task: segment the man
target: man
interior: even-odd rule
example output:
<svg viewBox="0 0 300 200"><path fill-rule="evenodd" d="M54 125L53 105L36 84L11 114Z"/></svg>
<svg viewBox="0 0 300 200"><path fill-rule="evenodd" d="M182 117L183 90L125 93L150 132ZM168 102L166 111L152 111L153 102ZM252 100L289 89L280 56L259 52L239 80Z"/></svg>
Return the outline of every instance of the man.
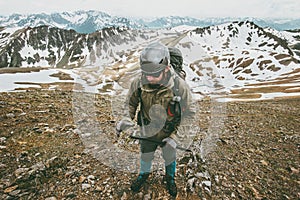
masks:
<svg viewBox="0 0 300 200"><path fill-rule="evenodd" d="M149 176L154 155L159 143L165 143L162 147L163 156L165 163L165 179L167 183L167 190L171 196L177 197L177 189L175 181L176 159L176 130L179 125L183 114L188 111L191 98L190 90L185 81L179 77L170 65L170 56L168 48L161 43L155 42L143 49L140 56L140 64L142 75L136 78L131 84L127 98L129 109L129 113L132 120L137 119L138 124L141 128L141 134L144 138L148 138L150 141L144 140L140 140L140 148L141 152L140 163L140 171L136 180L134 180L131 186L131 190L135 192L139 191L142 186ZM121 121L117 128L123 126L127 123Z"/></svg>

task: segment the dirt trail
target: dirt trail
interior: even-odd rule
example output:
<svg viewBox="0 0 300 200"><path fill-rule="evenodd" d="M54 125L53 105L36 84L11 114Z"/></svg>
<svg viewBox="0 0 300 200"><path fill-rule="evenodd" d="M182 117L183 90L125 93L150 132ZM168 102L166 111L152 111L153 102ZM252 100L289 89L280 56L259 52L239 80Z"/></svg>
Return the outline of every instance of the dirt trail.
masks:
<svg viewBox="0 0 300 200"><path fill-rule="evenodd" d="M162 182L163 171L158 170L153 173L144 188L138 194L133 194L129 189L130 184L136 173L121 172L106 165L98 159L96 155L91 155L89 149L81 138L85 136L78 133L78 124L74 123L72 102L73 93L67 90L33 90L25 92L1 93L0 98L0 169L0 199L124 199L170 199ZM227 110L223 129L214 149L206 157L205 162L198 157L194 157L188 154L178 162L176 177L179 193L178 199L299 199L300 142L299 131L300 98L278 100L250 102L226 103ZM110 140L115 143L120 139L116 138L112 132L114 125L114 119L110 112L110 102L107 96L96 95L95 104L98 110L96 117L101 125L110 136ZM199 102L201 106L199 124L202 128L201 134L207 131L210 123L209 102L205 101ZM126 141L124 147L130 147L133 151L138 148L137 144ZM205 137L205 134L198 137Z"/></svg>

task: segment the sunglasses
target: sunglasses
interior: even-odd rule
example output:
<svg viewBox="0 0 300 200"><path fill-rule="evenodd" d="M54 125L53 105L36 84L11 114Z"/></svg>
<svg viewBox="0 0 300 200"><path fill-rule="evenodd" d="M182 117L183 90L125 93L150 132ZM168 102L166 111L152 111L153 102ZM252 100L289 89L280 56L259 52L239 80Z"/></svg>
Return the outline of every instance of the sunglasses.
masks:
<svg viewBox="0 0 300 200"><path fill-rule="evenodd" d="M145 73L143 72L144 77L145 76L149 76L157 78L160 76L163 71L164 70L154 73L148 74L150 73Z"/></svg>

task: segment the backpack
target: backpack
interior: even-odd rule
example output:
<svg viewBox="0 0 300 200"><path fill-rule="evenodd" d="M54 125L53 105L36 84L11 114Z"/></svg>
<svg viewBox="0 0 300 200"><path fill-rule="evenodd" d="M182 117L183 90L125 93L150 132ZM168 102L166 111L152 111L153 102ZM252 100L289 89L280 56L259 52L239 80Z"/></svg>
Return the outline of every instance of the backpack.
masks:
<svg viewBox="0 0 300 200"><path fill-rule="evenodd" d="M183 69L183 57L181 52L178 48L174 47L168 47L169 52L170 56L170 63L176 73L177 73L184 81L186 77L186 73Z"/></svg>

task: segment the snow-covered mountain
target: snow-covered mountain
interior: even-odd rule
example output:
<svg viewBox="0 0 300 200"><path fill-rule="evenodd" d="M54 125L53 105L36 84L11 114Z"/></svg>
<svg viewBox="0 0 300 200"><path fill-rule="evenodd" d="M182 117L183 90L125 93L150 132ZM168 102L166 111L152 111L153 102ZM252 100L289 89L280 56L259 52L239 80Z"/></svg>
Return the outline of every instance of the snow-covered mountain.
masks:
<svg viewBox="0 0 300 200"><path fill-rule="evenodd" d="M268 28L264 29L252 22L246 21L234 22L216 26L212 26L203 28L189 27L190 30L183 28L177 27L173 29L158 29L154 30L148 29L133 29L113 27L104 29L88 34L78 33L73 30L67 30L54 27L44 26L19 28L0 28L0 67L44 66L61 67L75 67L89 65L99 65L119 60L133 52L141 48L141 44L149 42L149 40L157 40L164 37L178 37L183 34L187 35L180 41L190 40L192 46L199 44L209 55L216 63L217 67L221 68L225 66L233 68L235 64L240 63L246 58L250 58L247 63L260 66L278 66L274 61L281 60L279 64L284 64L297 63L296 55L299 54L299 32L278 31L273 29ZM188 49L191 51L191 45L187 48L183 45L180 46L184 53ZM273 60L271 63L263 64L264 59ZM263 55L266 51L269 55ZM238 74L237 69L233 73Z"/></svg>
<svg viewBox="0 0 300 200"><path fill-rule="evenodd" d="M209 18L199 19L188 17L172 16L148 19L140 18L133 18L116 16L112 16L104 12L89 10L91 11L85 11L67 12L47 14L43 13L37 14L14 14L7 16L0 16L0 27L18 28L33 27L44 25L65 29L73 29L80 33L91 33L104 28L113 27L126 27L135 29L140 28L153 28L157 29L164 28L170 28L182 25L187 25L192 26L203 27L222 24L235 21L244 21L248 20L253 22L262 27L270 27L277 30L281 30L300 29L300 19L269 19L247 18L231 18L227 17L221 18Z"/></svg>
<svg viewBox="0 0 300 200"><path fill-rule="evenodd" d="M184 55L189 61L189 68L200 77L201 81L206 80L215 88L219 86L221 87L233 88L276 79L282 75L296 71L300 69L300 64L299 49L295 47L300 43L299 37L300 32L289 32L283 31L281 32L269 29L264 29L249 21L235 22L221 25L195 29L187 34L190 36L182 39L179 45L184 53ZM194 54L195 49L202 49L203 51L202 55ZM194 91L204 91L201 85L198 89L194 87Z"/></svg>
<svg viewBox="0 0 300 200"><path fill-rule="evenodd" d="M35 27L43 25L65 29L73 29L80 33L91 33L104 28L113 27L121 27L123 26L133 28L140 28L141 26L137 23L126 18L122 17L117 17L111 16L103 12L95 11L78 11L74 12L67 12L47 14L43 13L39 14L23 14L25 15L17 14L13 14L9 16L3 17L5 16L0 17L0 26L13 28L11 27Z"/></svg>
<svg viewBox="0 0 300 200"><path fill-rule="evenodd" d="M63 68L78 67L94 65L100 66L121 60L125 57L130 57L132 53L140 49L143 43L166 36L171 31L149 30L130 30L126 28L105 28L99 31L88 34L77 33L73 30L68 30L46 26L41 26L32 28L28 27L20 29L10 28L0 28L0 67L24 67L39 66L44 67L46 66ZM172 35L178 35L174 31Z"/></svg>
<svg viewBox="0 0 300 200"><path fill-rule="evenodd" d="M299 70L300 62L299 54L300 32L279 31L269 28L265 29L250 21L239 21L220 25L201 28L182 26L170 29L147 29L107 28L88 34L78 33L73 30L68 30L46 26L30 27L20 29L12 28L0 28L0 67L35 67L76 68L77 73L87 82L92 85L97 85L102 83L115 82L126 88L130 78L134 77L138 71L138 60L141 49L152 41L160 41L169 46L175 46L182 51L184 59L184 68L188 74L187 79L194 93L201 93L224 92L247 85L255 84L280 78L296 76Z"/></svg>
<svg viewBox="0 0 300 200"><path fill-rule="evenodd" d="M125 27L134 29L141 28L163 28L172 27L183 24L196 26L200 26L206 25L201 21L193 18L173 17L169 17L149 20L141 19L136 19L116 16L112 16L106 13L98 11L78 11L74 12L68 12L48 14L43 13L41 14L31 14L25 15L17 14L13 14L9 16L0 16L0 26L13 28L17 27L21 28L26 27L35 27L43 25L65 29L73 29L80 33L91 33L104 28L115 27Z"/></svg>

